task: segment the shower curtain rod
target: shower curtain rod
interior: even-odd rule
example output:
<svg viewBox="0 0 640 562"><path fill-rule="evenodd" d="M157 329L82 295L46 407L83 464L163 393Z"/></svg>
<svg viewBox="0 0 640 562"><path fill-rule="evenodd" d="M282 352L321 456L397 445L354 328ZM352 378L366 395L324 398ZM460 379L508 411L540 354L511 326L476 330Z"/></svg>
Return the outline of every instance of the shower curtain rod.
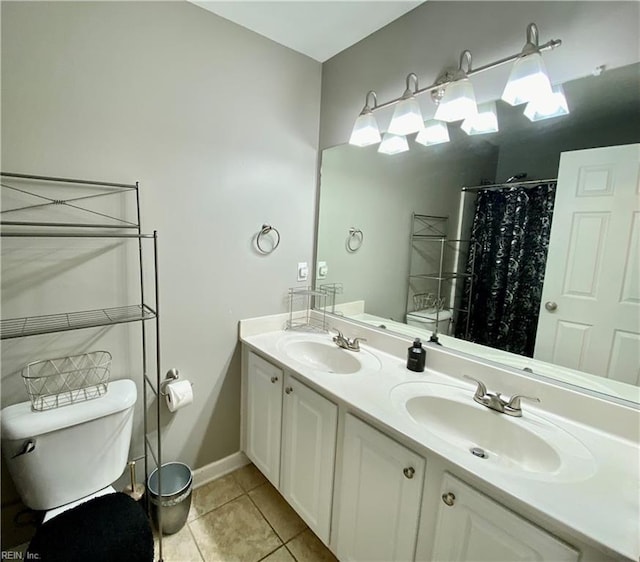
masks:
<svg viewBox="0 0 640 562"><path fill-rule="evenodd" d="M498 190L508 188L514 186L534 187L541 184L553 182L557 182L557 178L550 178L548 179L543 179L523 181L517 181L506 183L501 183L469 187L462 187L462 192L472 192L486 190Z"/></svg>

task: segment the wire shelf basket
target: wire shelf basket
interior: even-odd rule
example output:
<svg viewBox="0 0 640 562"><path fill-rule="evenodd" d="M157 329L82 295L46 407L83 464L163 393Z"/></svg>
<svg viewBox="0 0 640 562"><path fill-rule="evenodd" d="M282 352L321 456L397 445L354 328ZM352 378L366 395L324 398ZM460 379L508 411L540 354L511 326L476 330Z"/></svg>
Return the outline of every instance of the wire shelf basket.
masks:
<svg viewBox="0 0 640 562"><path fill-rule="evenodd" d="M315 290L309 287L295 287L289 289L288 295L289 305L289 318L286 324L286 330L316 331L327 332L326 313L326 304L327 292Z"/></svg>
<svg viewBox="0 0 640 562"><path fill-rule="evenodd" d="M106 393L109 380L112 357L108 351L94 351L88 353L52 359L42 360L30 363L22 369L22 375L33 410L43 411L97 398Z"/></svg>
<svg viewBox="0 0 640 562"><path fill-rule="evenodd" d="M416 293L413 297L414 310L417 311L425 310L429 309L438 310L438 311L443 310L445 302L445 297L438 297L432 293Z"/></svg>

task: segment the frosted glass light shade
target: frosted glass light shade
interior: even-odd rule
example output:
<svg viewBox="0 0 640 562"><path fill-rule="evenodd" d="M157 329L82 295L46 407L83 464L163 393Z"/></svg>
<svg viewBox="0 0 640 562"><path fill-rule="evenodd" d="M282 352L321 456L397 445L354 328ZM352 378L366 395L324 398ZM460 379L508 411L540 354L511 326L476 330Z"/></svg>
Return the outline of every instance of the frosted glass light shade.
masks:
<svg viewBox="0 0 640 562"><path fill-rule="evenodd" d="M515 62L501 99L511 105L517 105L535 100L550 95L551 91L551 86L542 57L539 53L534 53L518 58Z"/></svg>
<svg viewBox="0 0 640 562"><path fill-rule="evenodd" d="M349 140L349 144L361 147L372 145L380 142L381 138L376 119L372 112L368 112L360 115L356 120Z"/></svg>
<svg viewBox="0 0 640 562"><path fill-rule="evenodd" d="M569 110L566 98L561 84L553 87L552 92L547 96L535 100L528 103L523 114L531 121L537 121L560 116L569 114Z"/></svg>
<svg viewBox="0 0 640 562"><path fill-rule="evenodd" d="M378 149L378 152L386 154L395 154L407 151L409 150L408 142L404 136L396 135L388 132L383 135L382 141Z"/></svg>
<svg viewBox="0 0 640 562"><path fill-rule="evenodd" d="M423 126L423 119L419 105L415 98L411 97L401 101L396 105L391 122L388 128L388 132L397 135L406 135L414 133L420 130Z"/></svg>
<svg viewBox="0 0 640 562"><path fill-rule="evenodd" d="M415 139L415 142L427 146L449 142L450 139L446 123L432 120L426 123L423 129L418 134Z"/></svg>
<svg viewBox="0 0 640 562"><path fill-rule="evenodd" d="M490 133L498 131L498 122L495 102L490 102L478 106L478 113L474 116L468 118L464 120L461 126L462 130L469 135L473 135Z"/></svg>
<svg viewBox="0 0 640 562"><path fill-rule="evenodd" d="M443 97L434 116L434 119L449 122L463 120L469 118L477 113L477 108L473 86L468 78L464 78L451 83L447 86Z"/></svg>

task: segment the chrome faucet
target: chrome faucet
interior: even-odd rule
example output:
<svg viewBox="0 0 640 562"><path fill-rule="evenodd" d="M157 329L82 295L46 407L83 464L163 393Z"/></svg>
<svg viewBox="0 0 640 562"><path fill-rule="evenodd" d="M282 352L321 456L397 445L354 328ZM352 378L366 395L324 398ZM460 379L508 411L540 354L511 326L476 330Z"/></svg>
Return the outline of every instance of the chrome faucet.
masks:
<svg viewBox="0 0 640 562"><path fill-rule="evenodd" d="M336 343L337 346L347 350L354 351L360 351L360 347L359 343L362 341L368 341L364 338L360 338L358 337L351 339L344 337L340 330L334 329L338 334L332 338L334 343Z"/></svg>
<svg viewBox="0 0 640 562"><path fill-rule="evenodd" d="M467 375L462 376L477 383L477 387L473 398L475 402L495 411L516 417L522 417L521 400L525 399L540 403L539 398L520 395L514 395L508 400L503 399L500 393L496 393L488 392L485 383Z"/></svg>

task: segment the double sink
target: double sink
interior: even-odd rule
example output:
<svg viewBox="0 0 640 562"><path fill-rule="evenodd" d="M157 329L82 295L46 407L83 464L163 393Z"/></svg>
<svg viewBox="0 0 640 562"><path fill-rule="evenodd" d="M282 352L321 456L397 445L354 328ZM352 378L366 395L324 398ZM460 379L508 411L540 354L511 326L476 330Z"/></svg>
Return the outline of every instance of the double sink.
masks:
<svg viewBox="0 0 640 562"><path fill-rule="evenodd" d="M473 386L453 378L453 385L430 381L427 371L417 380L403 382L392 387L388 396L391 406L413 425L414 432L429 440L437 440L440 448L444 448L453 455L470 455L485 466L499 471L516 472L521 476L559 480L579 480L590 477L596 470L596 464L592 454L580 441L551 421L538 408L534 414L525 405L522 417L512 417L488 408L475 402ZM276 348L292 363L317 376L326 377L382 374L381 362L372 348L352 351L339 347L326 335L288 333L279 340Z"/></svg>

